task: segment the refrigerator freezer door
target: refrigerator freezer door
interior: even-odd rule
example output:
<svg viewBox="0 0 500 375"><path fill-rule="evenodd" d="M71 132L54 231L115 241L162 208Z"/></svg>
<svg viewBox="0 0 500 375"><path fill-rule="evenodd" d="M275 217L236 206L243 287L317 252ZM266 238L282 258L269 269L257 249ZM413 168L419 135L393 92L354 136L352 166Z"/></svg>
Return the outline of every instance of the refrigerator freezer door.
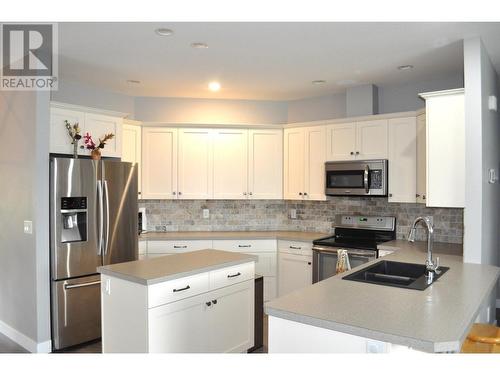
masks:
<svg viewBox="0 0 500 375"><path fill-rule="evenodd" d="M74 345L89 341L101 337L100 279L100 275L93 276L60 281L52 281L52 336L54 349L57 350Z"/></svg>
<svg viewBox="0 0 500 375"><path fill-rule="evenodd" d="M102 174L104 197L104 240L103 261L104 265L138 260L138 206L137 165L130 163L111 161L103 161Z"/></svg>
<svg viewBox="0 0 500 375"><path fill-rule="evenodd" d="M100 163L86 159L52 158L50 166L50 213L51 273L53 280L57 280L94 274L98 266L102 265L102 260L98 247L100 233L98 187L97 175L99 175Z"/></svg>

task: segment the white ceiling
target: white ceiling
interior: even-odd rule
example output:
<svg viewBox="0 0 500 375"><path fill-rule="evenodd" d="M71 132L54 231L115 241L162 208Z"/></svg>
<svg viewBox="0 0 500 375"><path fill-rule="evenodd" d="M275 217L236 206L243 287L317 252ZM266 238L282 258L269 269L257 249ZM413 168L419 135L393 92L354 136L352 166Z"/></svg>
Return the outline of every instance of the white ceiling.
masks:
<svg viewBox="0 0 500 375"><path fill-rule="evenodd" d="M480 35L498 72L500 72L500 23L94 23L59 23L60 79L83 83L100 88L136 96L154 96L239 99L288 100L343 91L347 82L354 84L374 83L380 86L427 80L440 75L461 72L463 68L462 39ZM160 37L153 32L157 27L167 27L176 31L173 36ZM217 93L210 92L206 87L210 80L219 80L223 88ZM209 49L194 49L189 46L193 42L206 42ZM398 71L397 66L406 64L415 65L412 71ZM327 80L325 85L312 85L311 80ZM129 85L126 80L140 80L140 85Z"/></svg>

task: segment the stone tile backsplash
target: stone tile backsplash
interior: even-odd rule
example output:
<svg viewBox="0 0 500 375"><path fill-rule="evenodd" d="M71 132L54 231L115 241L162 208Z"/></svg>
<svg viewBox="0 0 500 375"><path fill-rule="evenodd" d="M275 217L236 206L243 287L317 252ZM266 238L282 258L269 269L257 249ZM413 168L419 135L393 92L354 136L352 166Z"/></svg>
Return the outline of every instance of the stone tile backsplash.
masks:
<svg viewBox="0 0 500 375"><path fill-rule="evenodd" d="M406 239L412 220L418 216L432 215L434 219L435 235L435 240L439 242L462 243L463 239L463 209L449 208L428 208L421 204L389 203L386 198L344 197L332 197L325 201L239 200L143 200L139 201L139 207L146 207L147 229L151 231L239 231L262 230L289 230L331 232L335 224L335 215L340 214L377 216L395 216L397 225L397 239ZM426 233L424 228L417 230L417 240L426 240ZM202 211L206 207L210 210L210 217L206 219L202 218ZM290 219L290 209L296 209L297 219Z"/></svg>

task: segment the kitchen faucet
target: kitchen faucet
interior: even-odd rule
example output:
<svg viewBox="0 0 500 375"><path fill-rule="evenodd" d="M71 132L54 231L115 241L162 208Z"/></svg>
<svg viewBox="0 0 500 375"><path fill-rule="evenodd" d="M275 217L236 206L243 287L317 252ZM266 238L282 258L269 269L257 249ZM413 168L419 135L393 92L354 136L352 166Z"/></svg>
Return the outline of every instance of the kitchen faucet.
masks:
<svg viewBox="0 0 500 375"><path fill-rule="evenodd" d="M411 227L408 237L409 242L415 242L415 235L416 227L418 223L423 223L426 228L428 233L427 246L427 252L426 269L428 278L431 283L433 278L434 273L440 274L439 267L439 256L435 264L432 258L433 242L433 233L434 231L432 222L430 217L426 217L417 217L414 221Z"/></svg>

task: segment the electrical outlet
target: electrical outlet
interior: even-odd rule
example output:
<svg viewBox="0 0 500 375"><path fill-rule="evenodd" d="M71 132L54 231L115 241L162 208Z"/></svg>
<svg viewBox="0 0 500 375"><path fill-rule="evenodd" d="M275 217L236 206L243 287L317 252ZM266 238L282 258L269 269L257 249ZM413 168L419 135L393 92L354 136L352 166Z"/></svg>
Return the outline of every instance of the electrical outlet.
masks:
<svg viewBox="0 0 500 375"><path fill-rule="evenodd" d="M297 219L297 214L296 209L290 209L290 218L293 219Z"/></svg>
<svg viewBox="0 0 500 375"><path fill-rule="evenodd" d="M203 209L202 212L202 216L204 219L208 219L210 215L209 210L210 209Z"/></svg>
<svg viewBox="0 0 500 375"><path fill-rule="evenodd" d="M27 234L32 234L33 232L33 228L32 221L30 221L26 220L25 222L24 220L24 233Z"/></svg>

